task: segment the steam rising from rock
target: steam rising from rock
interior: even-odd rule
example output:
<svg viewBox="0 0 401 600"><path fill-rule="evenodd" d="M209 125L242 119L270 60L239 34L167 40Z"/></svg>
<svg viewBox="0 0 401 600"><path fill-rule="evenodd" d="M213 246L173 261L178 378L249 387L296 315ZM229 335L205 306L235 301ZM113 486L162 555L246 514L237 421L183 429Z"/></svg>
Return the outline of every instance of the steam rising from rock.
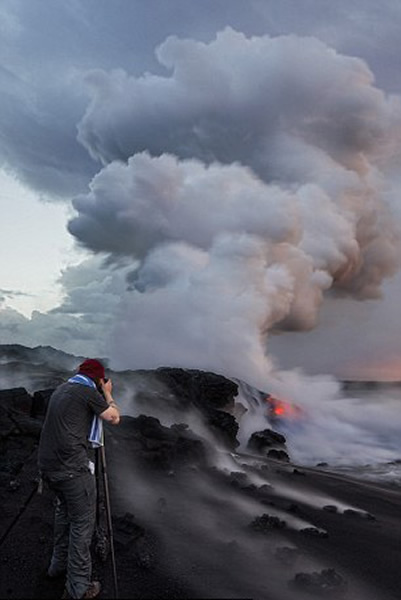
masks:
<svg viewBox="0 0 401 600"><path fill-rule="evenodd" d="M362 60L340 55L316 39L291 36L249 38L228 27L209 44L169 37L157 50L158 61L170 72L165 76L129 77L124 71L94 72L87 78L92 87L92 100L79 126L79 138L91 154L105 165L93 180L89 193L75 198L76 217L69 222L69 231L87 248L110 255L112 261L129 258L134 262L117 314L115 360L119 367L149 367L165 364L219 369L261 383L260 376L272 367L265 357L265 343L268 330L314 328L325 291L331 289L363 299L379 297L382 280L398 268L399 236L387 205L382 168L399 141L401 115L399 102L375 88L372 74Z"/></svg>

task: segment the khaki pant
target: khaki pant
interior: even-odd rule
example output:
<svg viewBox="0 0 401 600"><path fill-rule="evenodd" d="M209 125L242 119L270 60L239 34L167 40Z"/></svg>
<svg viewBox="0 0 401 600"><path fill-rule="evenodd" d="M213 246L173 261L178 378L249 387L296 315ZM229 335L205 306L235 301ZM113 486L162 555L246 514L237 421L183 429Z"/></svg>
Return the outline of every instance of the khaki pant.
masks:
<svg viewBox="0 0 401 600"><path fill-rule="evenodd" d="M91 560L90 547L94 529L96 510L96 490L95 477L89 472L60 481L49 480L49 486L56 493L57 501L54 524L54 544L51 562L49 570L55 572L67 569L66 589L72 598L81 598L85 593L91 581L92 564Z"/></svg>

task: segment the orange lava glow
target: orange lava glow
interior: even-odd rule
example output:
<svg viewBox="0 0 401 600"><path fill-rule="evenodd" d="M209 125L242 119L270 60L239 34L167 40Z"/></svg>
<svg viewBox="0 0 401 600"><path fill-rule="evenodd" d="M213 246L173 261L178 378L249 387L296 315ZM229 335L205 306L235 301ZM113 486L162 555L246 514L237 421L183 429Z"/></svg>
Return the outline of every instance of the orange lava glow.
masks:
<svg viewBox="0 0 401 600"><path fill-rule="evenodd" d="M265 401L268 403L269 409L271 416L283 418L290 418L292 419L301 417L301 409L297 406L286 401L278 399L272 396L268 396Z"/></svg>

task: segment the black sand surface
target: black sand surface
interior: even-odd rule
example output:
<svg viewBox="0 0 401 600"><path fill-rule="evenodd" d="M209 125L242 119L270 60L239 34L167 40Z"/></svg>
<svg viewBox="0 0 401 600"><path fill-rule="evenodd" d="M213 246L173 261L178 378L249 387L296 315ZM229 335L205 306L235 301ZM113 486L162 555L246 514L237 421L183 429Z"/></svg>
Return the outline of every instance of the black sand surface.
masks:
<svg viewBox="0 0 401 600"><path fill-rule="evenodd" d="M399 600L401 587L401 495L398 489L366 483L320 469L308 469L258 455L239 453L228 445L215 446L210 440L193 434L185 424L163 427L154 417L123 417L120 427L106 427L106 451L111 499L119 592L120 598L253 598L257 600L285 600L315 598L341 598L345 600ZM50 581L45 577L52 546L53 493L45 487L41 495L37 494L37 447L43 415L24 389L0 392L0 494L1 508L0 531L0 598L59 598L63 593L64 580ZM114 591L109 552L105 558L104 538L96 536L97 546L93 548L94 574L103 583L100 598L113 598ZM100 511L101 525L105 527L104 511ZM104 507L104 497L100 488L100 506Z"/></svg>

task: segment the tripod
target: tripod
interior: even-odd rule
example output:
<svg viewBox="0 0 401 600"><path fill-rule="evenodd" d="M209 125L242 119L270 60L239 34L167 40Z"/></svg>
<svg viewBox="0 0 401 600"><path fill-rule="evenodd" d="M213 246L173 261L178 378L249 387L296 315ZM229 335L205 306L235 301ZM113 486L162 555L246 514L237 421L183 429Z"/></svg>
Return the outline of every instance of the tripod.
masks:
<svg viewBox="0 0 401 600"><path fill-rule="evenodd" d="M111 558L114 590L114 598L118 600L118 587L116 565L114 549L114 544L111 511L106 460L105 450L105 446L103 443L96 451L96 472L97 494L97 506L96 519L99 524L99 502L100 480L100 475L102 475L104 497L105 501L106 516Z"/></svg>

